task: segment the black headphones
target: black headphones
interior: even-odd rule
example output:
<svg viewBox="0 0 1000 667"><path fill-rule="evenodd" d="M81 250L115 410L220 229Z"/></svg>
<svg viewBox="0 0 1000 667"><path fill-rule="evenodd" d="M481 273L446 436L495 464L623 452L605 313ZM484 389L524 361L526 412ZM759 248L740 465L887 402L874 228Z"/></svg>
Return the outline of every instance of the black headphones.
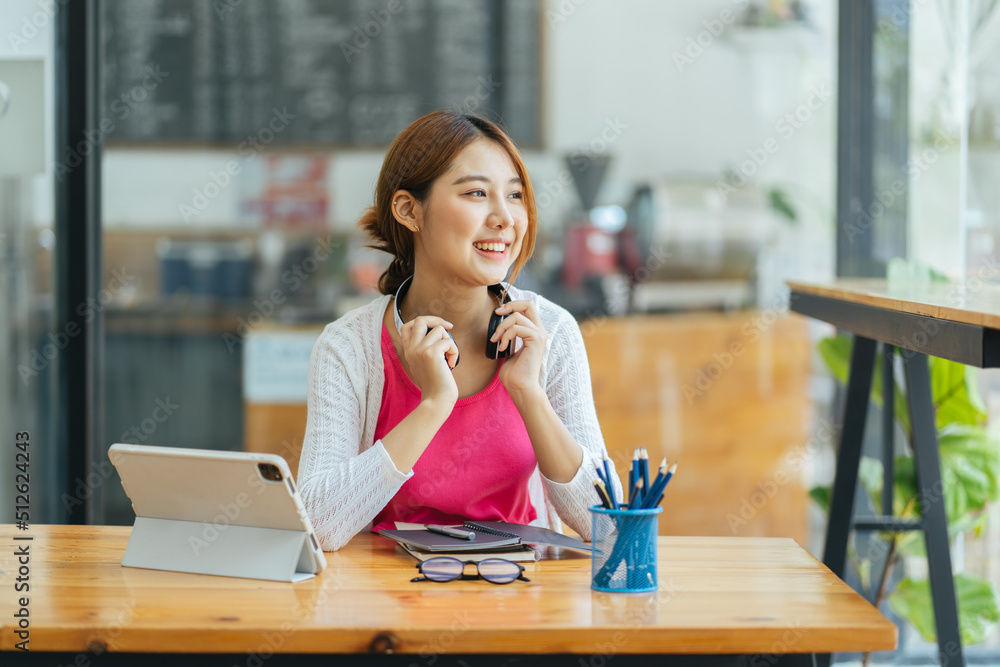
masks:
<svg viewBox="0 0 1000 667"><path fill-rule="evenodd" d="M490 340L507 315L498 314L494 310L490 317L487 334L486 355L488 359L510 358L513 354L513 342L509 344L506 349L502 351L497 350L501 341L494 342ZM395 295L394 306L394 319L397 331L401 330L403 323L400 311L401 298L406 294L413 277L411 274L399 287ZM501 283L488 286L489 292L497 297L501 305L508 303L511 299ZM460 360L460 351L459 356L455 361L456 368ZM453 341L454 339L450 332L446 331Z"/></svg>

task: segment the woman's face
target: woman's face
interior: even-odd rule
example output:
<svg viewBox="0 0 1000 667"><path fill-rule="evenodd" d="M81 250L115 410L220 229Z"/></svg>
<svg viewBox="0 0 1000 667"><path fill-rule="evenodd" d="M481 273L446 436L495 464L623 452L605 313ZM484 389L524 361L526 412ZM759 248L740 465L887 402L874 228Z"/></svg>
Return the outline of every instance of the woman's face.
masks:
<svg viewBox="0 0 1000 667"><path fill-rule="evenodd" d="M421 269L429 269L470 285L486 285L498 283L506 277L509 268L519 255L528 223L522 183L509 156L501 147L491 140L480 139L466 147L457 155L448 171L435 180L422 207L423 224L418 235L418 255L423 251L427 264Z"/></svg>

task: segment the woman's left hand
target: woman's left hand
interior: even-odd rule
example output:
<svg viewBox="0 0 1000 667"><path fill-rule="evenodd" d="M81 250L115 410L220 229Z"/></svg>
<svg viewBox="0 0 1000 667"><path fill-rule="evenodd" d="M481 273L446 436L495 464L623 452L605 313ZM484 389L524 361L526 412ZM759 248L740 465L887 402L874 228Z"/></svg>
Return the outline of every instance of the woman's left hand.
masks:
<svg viewBox="0 0 1000 667"><path fill-rule="evenodd" d="M515 353L504 361L499 372L500 380L511 395L522 394L541 389L540 376L541 365L547 339L547 333L542 325L540 316L533 302L529 300L510 301L495 312L505 316L491 340L495 341L499 340L499 350L504 351L508 345L514 345L518 336L524 344L515 349Z"/></svg>

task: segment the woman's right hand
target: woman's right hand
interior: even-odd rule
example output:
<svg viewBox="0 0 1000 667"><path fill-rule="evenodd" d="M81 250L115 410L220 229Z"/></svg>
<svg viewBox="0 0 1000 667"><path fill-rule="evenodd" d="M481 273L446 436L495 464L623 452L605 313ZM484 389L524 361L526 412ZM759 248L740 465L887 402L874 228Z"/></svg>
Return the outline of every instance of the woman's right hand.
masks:
<svg viewBox="0 0 1000 667"><path fill-rule="evenodd" d="M458 388L451 369L458 363L459 351L448 330L454 325L440 317L432 316L419 316L403 325L400 331L403 359L409 369L412 380L421 391L421 402L432 401L450 410L458 400Z"/></svg>

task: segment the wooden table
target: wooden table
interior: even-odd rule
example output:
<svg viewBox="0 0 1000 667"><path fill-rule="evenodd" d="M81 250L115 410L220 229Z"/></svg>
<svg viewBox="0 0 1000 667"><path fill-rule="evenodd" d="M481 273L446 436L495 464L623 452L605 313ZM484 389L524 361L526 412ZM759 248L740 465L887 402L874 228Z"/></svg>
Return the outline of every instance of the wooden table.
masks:
<svg viewBox="0 0 1000 667"><path fill-rule="evenodd" d="M920 530L924 531L939 650L949 665L964 665L944 504L935 420L927 354L978 367L1000 367L1000 287L979 281L891 286L885 280L843 279L823 284L791 282L790 310L827 322L855 334L824 556L824 561L837 576L844 576L848 538L851 530L886 531ZM923 514L920 521L903 521L889 515L852 521L857 478L878 342L886 361L894 360L895 348L902 348L917 481ZM883 514L891 513L893 485L893 363L883 363Z"/></svg>
<svg viewBox="0 0 1000 667"><path fill-rule="evenodd" d="M319 662L319 654L357 654L393 650L398 664L448 664L460 655L477 654L470 664L500 664L499 654L542 654L538 664L599 664L614 654L616 664L632 664L627 654L696 654L695 664L740 664L746 654L765 654L775 662L792 662L811 652L892 650L896 645L896 627L790 538L660 537L658 593L610 594L590 590L590 557L570 552L558 559L525 564L530 581L498 586L480 580L411 584L416 562L387 539L364 533L338 552L327 553L328 569L317 578L293 584L127 568L120 566L130 527L31 526L32 542L13 541L24 534L0 525L0 649L10 651L17 640L12 623L15 605L12 583L16 570L12 544L30 544L30 656L51 651L49 664L75 665L73 652L103 652L101 664L157 664L157 656L136 653L193 653L181 663L168 654L162 664L247 664L247 654L276 654L267 664L285 664L296 653L306 664L354 664L343 660ZM119 653L133 662L107 662ZM362 655L360 664L369 664L374 656Z"/></svg>
<svg viewBox="0 0 1000 667"><path fill-rule="evenodd" d="M944 358L979 367L1000 367L1000 285L979 282L959 283L931 283L927 285L891 288L884 279L839 279L828 283L809 283L790 281L792 310L829 322L858 335L921 353Z"/></svg>

